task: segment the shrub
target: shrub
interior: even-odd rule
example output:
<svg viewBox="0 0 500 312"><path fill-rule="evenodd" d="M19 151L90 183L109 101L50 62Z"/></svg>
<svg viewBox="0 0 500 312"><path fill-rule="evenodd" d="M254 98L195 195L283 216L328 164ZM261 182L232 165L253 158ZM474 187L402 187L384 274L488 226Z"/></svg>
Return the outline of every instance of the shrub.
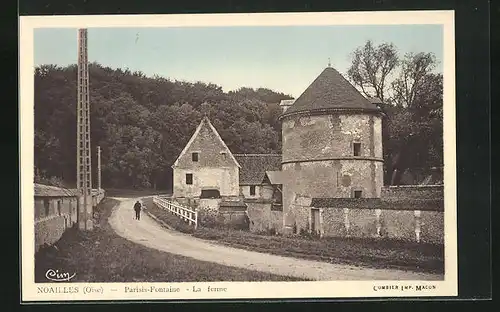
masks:
<svg viewBox="0 0 500 312"><path fill-rule="evenodd" d="M206 227L212 227L212 228L216 227L219 221L215 213L202 209L198 211L198 219L199 225Z"/></svg>

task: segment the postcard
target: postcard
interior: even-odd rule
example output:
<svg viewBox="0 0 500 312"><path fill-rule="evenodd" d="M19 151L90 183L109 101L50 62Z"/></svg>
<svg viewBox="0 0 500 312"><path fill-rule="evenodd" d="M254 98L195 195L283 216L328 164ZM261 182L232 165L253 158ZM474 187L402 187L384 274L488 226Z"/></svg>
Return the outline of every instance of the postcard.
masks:
<svg viewBox="0 0 500 312"><path fill-rule="evenodd" d="M457 270L454 11L383 11L377 12L75 16L21 16L20 21L21 228L22 302L153 300L436 297L458 295Z"/></svg>

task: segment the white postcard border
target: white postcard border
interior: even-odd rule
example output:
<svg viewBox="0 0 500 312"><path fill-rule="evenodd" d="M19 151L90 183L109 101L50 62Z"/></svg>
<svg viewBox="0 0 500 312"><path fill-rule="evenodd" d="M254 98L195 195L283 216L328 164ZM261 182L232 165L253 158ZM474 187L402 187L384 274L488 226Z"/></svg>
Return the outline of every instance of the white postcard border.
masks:
<svg viewBox="0 0 500 312"><path fill-rule="evenodd" d="M330 298L458 296L457 250L456 181L455 74L454 11L385 11L381 12L316 13L220 14L180 15L107 15L85 16L20 16L20 105L21 205L20 209L21 225L22 301L123 300L241 299ZM34 57L34 28L145 27L179 27L183 26L202 27L226 26L331 25L362 25L443 24L444 122L444 178L445 208L444 212L445 248L445 281L338 281L304 282L233 282L151 283L54 283L48 284L34 283L34 192L33 188L34 140ZM125 293L125 287L154 287L161 288L170 287L179 288L180 292L153 292ZM192 292L193 287L203 289L209 287L227 288L226 292ZM39 293L39 288L44 286L68 290L64 293ZM400 289L394 290L375 291L376 286L398 285ZM416 290L416 286L428 286L432 289ZM412 290L401 291L404 286L413 286Z"/></svg>

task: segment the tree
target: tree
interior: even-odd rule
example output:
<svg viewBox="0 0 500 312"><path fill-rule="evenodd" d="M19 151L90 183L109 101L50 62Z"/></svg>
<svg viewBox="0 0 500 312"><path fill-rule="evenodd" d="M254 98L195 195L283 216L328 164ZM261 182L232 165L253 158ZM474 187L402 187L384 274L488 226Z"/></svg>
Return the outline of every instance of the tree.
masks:
<svg viewBox="0 0 500 312"><path fill-rule="evenodd" d="M393 44L383 43L375 47L370 39L363 47L359 47L352 53L351 60L351 65L348 70L347 75L353 84L360 89L365 96L370 97L378 97L383 103L386 99L386 93L389 86L388 79L398 63L398 56L396 48Z"/></svg>
<svg viewBox="0 0 500 312"><path fill-rule="evenodd" d="M401 62L401 67L399 77L392 82L392 88L394 93L393 98L394 105L412 108L417 95L424 87L425 80L431 72L436 67L436 61L435 56L431 53L422 53L409 53L405 54L404 58Z"/></svg>
<svg viewBox="0 0 500 312"><path fill-rule="evenodd" d="M442 74L432 73L436 66L436 57L431 53L407 53L399 61L396 47L392 44L384 43L375 47L371 41L367 41L365 45L356 49L352 55L348 76L352 83L367 97L378 97L385 103L380 105L386 116L383 122L383 143L385 166L384 183L389 184L399 184L402 173L409 168L411 171L428 172L432 166L442 166L443 153L442 132L443 128L442 117L443 94Z"/></svg>

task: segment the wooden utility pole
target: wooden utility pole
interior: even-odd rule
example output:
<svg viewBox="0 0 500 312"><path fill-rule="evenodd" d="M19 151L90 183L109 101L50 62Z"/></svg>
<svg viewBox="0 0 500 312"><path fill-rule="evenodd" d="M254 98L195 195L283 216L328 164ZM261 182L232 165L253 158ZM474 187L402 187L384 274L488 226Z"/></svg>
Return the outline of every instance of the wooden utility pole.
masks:
<svg viewBox="0 0 500 312"><path fill-rule="evenodd" d="M80 230L93 230L92 197L91 160L90 129L90 114L89 91L88 57L87 44L87 29L78 29L78 77L77 86L78 90L77 107L77 186L79 197L78 225Z"/></svg>
<svg viewBox="0 0 500 312"><path fill-rule="evenodd" d="M97 169L98 189L100 192L101 188L101 150L100 146L97 146Z"/></svg>

